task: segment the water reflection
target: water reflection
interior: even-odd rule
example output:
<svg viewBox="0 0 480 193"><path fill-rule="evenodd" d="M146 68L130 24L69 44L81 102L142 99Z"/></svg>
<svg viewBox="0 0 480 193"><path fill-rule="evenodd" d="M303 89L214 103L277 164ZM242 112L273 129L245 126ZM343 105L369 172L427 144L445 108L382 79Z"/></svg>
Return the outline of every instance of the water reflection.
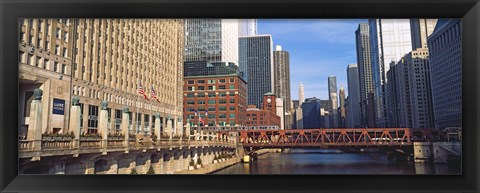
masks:
<svg viewBox="0 0 480 193"><path fill-rule="evenodd" d="M214 173L215 174L376 174L457 174L461 174L461 168L457 165L451 166L444 164L412 163L404 162L400 162L393 160L388 160L384 154L378 153L365 153L361 154L355 153L345 153L338 151L312 150L304 150L300 149L285 153L272 153L260 155L257 161L250 163L240 163Z"/></svg>

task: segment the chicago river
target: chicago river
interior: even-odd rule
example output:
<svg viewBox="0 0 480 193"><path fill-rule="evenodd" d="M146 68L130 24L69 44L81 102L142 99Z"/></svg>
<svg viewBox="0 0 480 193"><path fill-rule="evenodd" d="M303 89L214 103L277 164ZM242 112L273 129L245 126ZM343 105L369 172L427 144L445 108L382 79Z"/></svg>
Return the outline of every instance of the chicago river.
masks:
<svg viewBox="0 0 480 193"><path fill-rule="evenodd" d="M405 174L409 175L414 174L424 174L461 175L461 165L443 164L417 163L401 161L389 160L384 153L346 153L339 151L331 150L295 149L290 151L279 153L269 153L258 156L258 159L250 163L239 163L219 171L212 174L370 174L374 175L391 174Z"/></svg>

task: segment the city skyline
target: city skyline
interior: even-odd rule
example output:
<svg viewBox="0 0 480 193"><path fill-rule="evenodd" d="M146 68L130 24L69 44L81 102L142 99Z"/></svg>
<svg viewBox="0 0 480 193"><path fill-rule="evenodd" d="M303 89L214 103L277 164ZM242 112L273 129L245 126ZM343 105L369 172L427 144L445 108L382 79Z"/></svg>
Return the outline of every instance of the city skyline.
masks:
<svg viewBox="0 0 480 193"><path fill-rule="evenodd" d="M290 54L290 83L291 87L290 91L292 100L299 100L298 95L299 85L301 81L304 86L304 98L311 98L316 97L322 99L329 99L327 76L337 76L337 87L344 86L345 90L345 95L348 96L348 88L347 75L344 69L350 64L357 63L355 37L355 31L360 23L367 23L368 19L267 19L258 19L258 30L259 34L271 34L274 46L281 45L284 50L288 50Z"/></svg>

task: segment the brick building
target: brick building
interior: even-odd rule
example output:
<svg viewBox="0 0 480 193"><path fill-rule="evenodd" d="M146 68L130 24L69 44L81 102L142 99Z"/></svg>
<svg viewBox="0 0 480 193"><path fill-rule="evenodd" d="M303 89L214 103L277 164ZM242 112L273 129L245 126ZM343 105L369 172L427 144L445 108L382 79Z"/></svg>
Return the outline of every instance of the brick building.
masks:
<svg viewBox="0 0 480 193"><path fill-rule="evenodd" d="M246 105L247 107L246 82L241 77L239 73L238 68L234 63L220 62L193 61L193 62L184 62L184 124L189 122L191 126L217 126L236 126L245 125L246 119Z"/></svg>
<svg viewBox="0 0 480 193"><path fill-rule="evenodd" d="M274 94L270 93L266 93L263 97L263 104L262 102L263 108L261 109L258 108L254 105L248 105L247 112L247 118L246 125L249 126L276 126L280 127L281 123L281 119L276 113L276 98Z"/></svg>

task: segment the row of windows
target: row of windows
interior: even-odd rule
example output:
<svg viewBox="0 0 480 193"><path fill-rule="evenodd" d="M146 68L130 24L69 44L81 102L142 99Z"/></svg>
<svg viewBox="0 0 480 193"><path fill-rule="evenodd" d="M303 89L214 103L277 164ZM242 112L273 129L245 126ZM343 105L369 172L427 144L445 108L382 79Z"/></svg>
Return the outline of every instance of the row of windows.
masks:
<svg viewBox="0 0 480 193"><path fill-rule="evenodd" d="M49 59L38 56L32 54L28 54L28 55L24 52L20 51L19 55L20 57L19 61L20 63L24 63L28 65L34 66L48 70L50 70L58 73L67 74L67 65L54 61L50 61Z"/></svg>
<svg viewBox="0 0 480 193"><path fill-rule="evenodd" d="M187 89L187 91L194 91L196 90L195 88L197 87L193 86L188 86ZM226 85L220 85L219 87L218 85L218 90L226 90ZM207 90L217 90L216 86L209 86L208 85ZM199 90L205 90L206 87L204 86L198 86L197 89L197 90L201 91ZM235 89L235 85L229 85L228 89Z"/></svg>
<svg viewBox="0 0 480 193"><path fill-rule="evenodd" d="M188 93L187 96L187 98L194 98L196 93ZM207 96L207 95L204 94L206 93L199 93L198 92L197 97L203 97ZM215 97L217 96L216 93L208 93L208 96L209 97ZM227 96L227 94L225 93L219 93L218 95L219 97L223 97ZM235 96L235 93L234 92L230 92L228 95L231 96Z"/></svg>
<svg viewBox="0 0 480 193"><path fill-rule="evenodd" d="M219 106L218 109L218 111L225 111L227 110L226 106ZM188 110L186 111L192 112L196 111L195 108L191 107L189 107L185 109ZM214 107L209 107L207 108L209 112L212 112L216 111L216 108ZM201 112L205 111L205 107L198 107L197 111ZM230 106L229 109L230 110L232 111L235 110L235 106Z"/></svg>
<svg viewBox="0 0 480 193"><path fill-rule="evenodd" d="M208 84L215 84L216 82L216 80L212 79L206 81L208 81ZM197 80L197 84L205 84L205 80ZM195 80L189 80L188 79L187 84L195 84ZM218 82L221 83L226 83L226 79L219 79ZM230 84L231 83L234 83L235 81L235 79L229 79Z"/></svg>
<svg viewBox="0 0 480 193"><path fill-rule="evenodd" d="M218 100L218 103L221 104L226 104L227 102L227 100L223 99ZM195 101L193 100L187 100L187 104L191 105L195 104ZM205 104L205 100L197 100L197 104ZM208 100L208 104L216 104L216 100ZM229 103L235 103L235 99L231 99L230 98Z"/></svg>

